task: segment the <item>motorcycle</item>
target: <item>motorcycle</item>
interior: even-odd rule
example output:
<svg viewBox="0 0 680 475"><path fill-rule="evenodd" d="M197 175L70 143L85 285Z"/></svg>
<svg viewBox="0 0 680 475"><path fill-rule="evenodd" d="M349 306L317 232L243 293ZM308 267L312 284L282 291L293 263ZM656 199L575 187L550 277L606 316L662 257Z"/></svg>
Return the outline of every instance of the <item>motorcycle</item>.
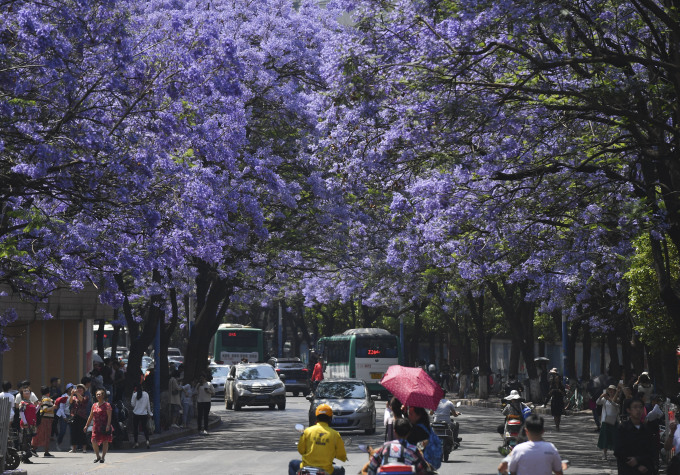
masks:
<svg viewBox="0 0 680 475"><path fill-rule="evenodd" d="M298 470L297 475L331 475L320 467L307 466L303 466ZM303 433L305 428L302 424L295 424L295 430L300 433ZM346 447L352 444L352 439L348 437L343 438L343 442Z"/></svg>
<svg viewBox="0 0 680 475"><path fill-rule="evenodd" d="M518 416L510 415L506 419L503 434L503 445L499 446L498 450L501 455L507 456L517 444L519 439L522 422Z"/></svg>
<svg viewBox="0 0 680 475"><path fill-rule="evenodd" d="M414 466L403 463L389 463L379 466L376 472L376 475L408 475L416 473ZM372 456L374 451L370 446L362 445L358 445L359 450L364 452L368 454L370 460ZM363 469L361 473L367 473Z"/></svg>
<svg viewBox="0 0 680 475"><path fill-rule="evenodd" d="M442 442L442 462L448 462L450 453L460 447L460 443L454 439L454 432L450 424L445 421L436 421L431 424L432 429ZM460 407L461 403L460 400L456 405L456 407ZM455 425L458 422L454 422L449 418Z"/></svg>

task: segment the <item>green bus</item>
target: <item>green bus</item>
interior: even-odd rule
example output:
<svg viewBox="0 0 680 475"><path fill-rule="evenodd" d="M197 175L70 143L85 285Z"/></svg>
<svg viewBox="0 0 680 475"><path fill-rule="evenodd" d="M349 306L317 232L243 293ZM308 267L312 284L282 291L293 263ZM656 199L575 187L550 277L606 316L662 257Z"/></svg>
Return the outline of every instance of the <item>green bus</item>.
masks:
<svg viewBox="0 0 680 475"><path fill-rule="evenodd" d="M262 362L264 359L264 345L263 330L239 324L221 324L218 329L214 337L214 347L213 358L217 364L227 364L232 365L241 362L244 357L250 362Z"/></svg>
<svg viewBox="0 0 680 475"><path fill-rule="evenodd" d="M371 328L357 328L329 337L322 337L317 343L317 351L323 356L324 370L324 378L357 378L365 381L371 393L386 395L387 391L379 383L387 369L393 365L401 364L402 358L398 337L383 329Z"/></svg>

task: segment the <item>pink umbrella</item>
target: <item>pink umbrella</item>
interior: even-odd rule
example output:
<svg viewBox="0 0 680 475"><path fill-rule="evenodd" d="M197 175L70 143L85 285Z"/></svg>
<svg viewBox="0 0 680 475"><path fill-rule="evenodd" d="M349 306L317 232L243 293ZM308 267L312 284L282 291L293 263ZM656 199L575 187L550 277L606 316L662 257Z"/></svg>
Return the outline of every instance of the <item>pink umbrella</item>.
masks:
<svg viewBox="0 0 680 475"><path fill-rule="evenodd" d="M421 368L414 368L397 365L393 365L388 368L380 383L405 405L435 410L439 402L444 396L444 390Z"/></svg>

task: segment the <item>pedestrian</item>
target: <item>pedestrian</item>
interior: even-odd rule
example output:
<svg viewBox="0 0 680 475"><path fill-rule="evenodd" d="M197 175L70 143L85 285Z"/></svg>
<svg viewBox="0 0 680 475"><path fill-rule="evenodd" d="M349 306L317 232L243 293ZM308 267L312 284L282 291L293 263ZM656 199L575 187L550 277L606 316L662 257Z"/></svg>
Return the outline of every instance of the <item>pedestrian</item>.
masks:
<svg viewBox="0 0 680 475"><path fill-rule="evenodd" d="M402 410L402 404L400 400L393 396L388 402L387 407L388 412L389 410L390 418L386 427L386 441L390 441L395 439L393 429L393 425L396 420L404 417Z"/></svg>
<svg viewBox="0 0 680 475"><path fill-rule="evenodd" d="M562 475L563 471L561 459L557 450L553 444L543 440L544 428L544 419L541 415L531 414L525 421L524 428L528 441L517 445L498 467L498 472L505 475L509 472L514 474L549 475L553 474Z"/></svg>
<svg viewBox="0 0 680 475"><path fill-rule="evenodd" d="M0 392L0 399L3 398L10 400L10 408L9 410L10 414L8 420L10 424L14 417L14 405L15 395L11 393L12 383L9 381L4 381L2 384L2 392Z"/></svg>
<svg viewBox="0 0 680 475"><path fill-rule="evenodd" d="M597 400L596 404L602 407L600 431L597 446L603 450L603 457L606 461L608 457L608 450L614 450L616 430L620 408L619 404L616 402L622 390L622 386L617 387L613 385L609 385L603 393Z"/></svg>
<svg viewBox="0 0 680 475"><path fill-rule="evenodd" d="M104 463L108 448L108 444L112 442L112 427L111 423L112 413L112 407L106 400L106 390L99 388L96 392L96 401L93 405L84 429L85 432L91 421L93 423L91 441L96 457L93 463ZM100 458L99 448L100 444L102 447L102 453Z"/></svg>
<svg viewBox="0 0 680 475"><path fill-rule="evenodd" d="M56 377L52 377L50 380L50 392L49 397L54 401L62 394L61 387L61 382L60 378ZM51 436L56 438L58 434L58 423L52 423L52 432Z"/></svg>
<svg viewBox="0 0 680 475"><path fill-rule="evenodd" d="M138 448L138 438L139 426L141 423L146 442L147 449L150 448L150 437L148 427L148 419L152 414L149 395L146 391L143 390L141 385L137 384L132 396L131 403L133 410L133 433L134 443L133 448Z"/></svg>
<svg viewBox="0 0 680 475"><path fill-rule="evenodd" d="M122 401L124 395L125 385L125 373L121 367L119 360L114 360L112 364L113 374L113 393L112 400L114 403L118 401Z"/></svg>
<svg viewBox="0 0 680 475"><path fill-rule="evenodd" d="M70 399L75 390L75 384L67 383L65 392L55 400L56 415L55 420L58 426L58 431L56 448L61 451L61 445L69 425L70 413Z"/></svg>
<svg viewBox="0 0 680 475"><path fill-rule="evenodd" d="M172 373L168 383L170 396L170 418L171 428L179 429L178 421L180 423L181 401L181 388L178 381L179 371L175 370Z"/></svg>
<svg viewBox="0 0 680 475"><path fill-rule="evenodd" d="M633 393L642 397L642 400L646 408L649 410L651 409L651 396L653 391L653 387L651 379L649 376L648 372L642 372L633 386Z"/></svg>
<svg viewBox="0 0 680 475"><path fill-rule="evenodd" d="M680 423L679 425L680 417L680 412L675 414L675 419L670 422L670 430L664 444L665 452L671 454L673 449L676 455L675 455L667 467L667 475L680 475Z"/></svg>
<svg viewBox="0 0 680 475"><path fill-rule="evenodd" d="M323 373L323 365L322 363L323 355L320 355L314 367L312 375L312 386L314 393L318 385L324 378Z"/></svg>
<svg viewBox="0 0 680 475"><path fill-rule="evenodd" d="M32 437L36 434L37 414L37 408L36 403L30 400L33 394L28 386L25 386L18 395L20 398L17 409L19 414L20 422L20 433L21 449L23 453L23 462L29 464L33 463L30 459L32 455L38 455L33 453L31 443Z"/></svg>
<svg viewBox="0 0 680 475"><path fill-rule="evenodd" d="M561 417L564 413L564 397L566 393L565 389L559 377L553 377L548 395L551 409L551 414L553 417L556 429L559 433L560 429ZM556 371L555 367L551 372ZM546 401L546 406L548 402Z"/></svg>
<svg viewBox="0 0 680 475"><path fill-rule="evenodd" d="M617 459L618 475L637 475L646 473L653 474L654 470L653 454L655 453L653 445L653 435L647 425L642 422L642 418L644 407L643 401L636 397L624 401L623 409L628 415L628 420L621 424L617 430L614 454Z"/></svg>
<svg viewBox="0 0 680 475"><path fill-rule="evenodd" d="M205 374L201 374L199 381L195 389L197 394L197 422L198 432L203 435L208 435L207 429L208 425L208 417L211 403L211 399L215 392L214 388L207 378Z"/></svg>
<svg viewBox="0 0 680 475"><path fill-rule="evenodd" d="M78 384L70 399L70 406L69 406L71 417L71 448L70 453L74 453L82 449L83 453L87 453L87 439L85 433L86 423L89 416L91 404L90 398L86 393L86 388L84 384Z"/></svg>
<svg viewBox="0 0 680 475"><path fill-rule="evenodd" d="M182 417L183 427L188 427L194 416L194 405L196 394L191 384L187 383L181 387L181 397L183 413Z"/></svg>
<svg viewBox="0 0 680 475"><path fill-rule="evenodd" d="M38 408L40 416L40 421L35 435L32 440L32 446L34 453L40 447L44 447L44 457L54 457L49 451L50 441L55 412L54 402L50 396L51 388L42 385L41 390L41 398L39 402Z"/></svg>
<svg viewBox="0 0 680 475"><path fill-rule="evenodd" d="M408 418L412 425L412 429L407 437L407 441L411 444L416 445L421 442L429 440L430 434L430 429L431 425L429 416L427 412L424 408L410 406L406 412Z"/></svg>

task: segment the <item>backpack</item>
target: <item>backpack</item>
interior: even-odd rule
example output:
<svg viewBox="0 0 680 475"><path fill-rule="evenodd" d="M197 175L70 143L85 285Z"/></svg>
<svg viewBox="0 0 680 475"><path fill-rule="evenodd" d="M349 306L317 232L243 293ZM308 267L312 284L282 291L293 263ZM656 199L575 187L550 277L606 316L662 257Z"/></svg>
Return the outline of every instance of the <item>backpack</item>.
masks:
<svg viewBox="0 0 680 475"><path fill-rule="evenodd" d="M522 419L523 421L532 414L532 412L531 408L527 405L523 403L522 404Z"/></svg>
<svg viewBox="0 0 680 475"><path fill-rule="evenodd" d="M425 459L435 470L440 468L442 463L443 449L441 440L431 428L429 429L423 424L417 424L422 428L429 433L428 443L423 451L423 455Z"/></svg>

